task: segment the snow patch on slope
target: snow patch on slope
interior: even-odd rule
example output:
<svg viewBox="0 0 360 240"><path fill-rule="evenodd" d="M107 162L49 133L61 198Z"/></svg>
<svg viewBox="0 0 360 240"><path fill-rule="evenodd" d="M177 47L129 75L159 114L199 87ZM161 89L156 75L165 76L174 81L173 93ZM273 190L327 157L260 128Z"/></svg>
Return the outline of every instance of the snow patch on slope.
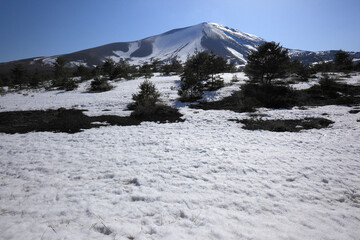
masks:
<svg viewBox="0 0 360 240"><path fill-rule="evenodd" d="M240 53L233 49L229 47L226 48L234 55L234 56L243 61L246 62L245 58L244 58L243 54Z"/></svg>
<svg viewBox="0 0 360 240"><path fill-rule="evenodd" d="M153 46L153 53L150 57L158 58L162 60L175 57L176 55L180 56L178 60L184 61L186 60L188 53L193 53L196 49L200 51L204 50L201 44L201 39L203 35L202 33L203 29L202 29L201 25L194 25L196 26L189 27L180 31L175 31L174 33L166 34L160 37L156 38Z"/></svg>
<svg viewBox="0 0 360 240"><path fill-rule="evenodd" d="M44 64L50 65L54 65L54 64L56 61L56 57L45 57L47 58L43 58L42 61Z"/></svg>
<svg viewBox="0 0 360 240"><path fill-rule="evenodd" d="M114 60L118 58L119 59L121 58L126 59L130 58L130 55L137 50L140 46L138 41L134 42L129 43L129 50L126 52L120 51L122 50L118 51L113 51L113 53L117 56L111 56L114 57L116 58Z"/></svg>

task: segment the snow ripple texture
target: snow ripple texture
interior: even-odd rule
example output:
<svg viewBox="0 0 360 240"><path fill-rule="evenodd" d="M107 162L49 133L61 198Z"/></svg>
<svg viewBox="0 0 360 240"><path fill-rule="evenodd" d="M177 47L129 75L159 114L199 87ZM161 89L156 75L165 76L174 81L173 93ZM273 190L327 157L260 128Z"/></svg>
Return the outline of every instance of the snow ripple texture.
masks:
<svg viewBox="0 0 360 240"><path fill-rule="evenodd" d="M318 117L325 112L334 123L331 128L290 133L279 133L264 131L250 131L242 129L240 124L227 120L231 118L247 118L247 114L228 111L210 111L194 110L175 102L177 77L165 77L157 76L152 79L163 93L164 102L181 107L186 122L170 124L144 123L138 126L118 127L103 127L74 134L56 133L0 134L0 239L241 239L359 239L360 213L359 195L360 189L360 126L358 114L349 114L350 107L340 106L329 106L306 109L278 110L260 109L267 118L289 118ZM47 101L50 95L56 99L56 92L32 92L27 96L8 94L1 97L1 111L29 108L45 109L51 107L74 105L86 105L90 114L95 114L106 107L115 112L131 100L131 92L136 92L140 80L115 83L117 87L108 93L92 94L96 101L80 90L63 94L68 97L58 97L55 102ZM227 95L239 88L236 83L208 96L214 99ZM231 75L225 75L225 79L230 83Z"/></svg>

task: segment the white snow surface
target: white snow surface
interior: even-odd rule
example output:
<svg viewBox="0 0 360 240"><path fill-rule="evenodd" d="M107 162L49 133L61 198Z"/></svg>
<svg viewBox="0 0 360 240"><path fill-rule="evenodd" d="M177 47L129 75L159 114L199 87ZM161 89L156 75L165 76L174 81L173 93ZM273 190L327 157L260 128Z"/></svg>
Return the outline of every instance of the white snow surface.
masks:
<svg viewBox="0 0 360 240"><path fill-rule="evenodd" d="M186 122L162 124L145 122L138 126L111 126L91 129L75 134L40 132L12 135L0 133L0 239L7 239L225 239L360 239L360 223L360 131L359 114L349 114L350 106L330 106L283 110L259 109L265 119L287 119L324 116L335 122L330 128L289 133L243 130L241 124L227 120L248 118L250 114L227 111L207 111L191 109L175 100L179 76L166 77L157 75L151 79L162 93L163 102L180 108ZM38 91L6 94L0 97L0 111L58 108L59 107L87 109L89 115L107 114L130 115L124 110L143 79L113 82L116 88L106 93L85 93L88 83L84 83L78 90L70 92ZM205 99L214 100L230 95L245 79L245 75L238 73L240 81L215 92L206 93ZM229 84L233 74L223 74L225 81ZM111 112L102 112L105 108Z"/></svg>
<svg viewBox="0 0 360 240"><path fill-rule="evenodd" d="M49 65L53 65L56 61L56 57L46 57L42 59L42 62L45 64Z"/></svg>

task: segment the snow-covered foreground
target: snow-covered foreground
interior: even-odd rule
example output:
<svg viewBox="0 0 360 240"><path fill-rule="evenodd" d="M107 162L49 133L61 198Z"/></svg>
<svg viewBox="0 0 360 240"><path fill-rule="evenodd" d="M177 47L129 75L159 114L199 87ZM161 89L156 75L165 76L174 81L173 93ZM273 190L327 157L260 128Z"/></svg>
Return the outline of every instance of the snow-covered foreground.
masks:
<svg viewBox="0 0 360 240"><path fill-rule="evenodd" d="M218 239L359 239L360 233L360 131L359 114L348 114L351 108L343 106L329 106L306 109L278 110L260 109L267 118L286 118L321 117L325 113L330 114L325 117L335 122L331 128L290 133L279 133L264 131L249 131L241 128L241 124L227 121L231 118L246 118L249 114L226 111L206 111L190 109L175 101L177 77L157 77L152 79L163 94L164 102L180 107L186 121L181 123L163 124L145 122L138 126L121 127L115 126L87 130L74 134L42 132L10 135L0 133L0 239ZM110 92L96 94L82 93L85 86L74 92L31 92L26 96L19 94L8 94L0 98L1 111L73 107L88 109L90 115L109 113L123 115L129 114L124 108L142 80L115 83L117 87ZM208 94L207 98L216 99L226 95L237 89L240 83L221 89L217 94ZM229 73L225 78L229 83L231 77ZM105 108L112 111L102 112Z"/></svg>

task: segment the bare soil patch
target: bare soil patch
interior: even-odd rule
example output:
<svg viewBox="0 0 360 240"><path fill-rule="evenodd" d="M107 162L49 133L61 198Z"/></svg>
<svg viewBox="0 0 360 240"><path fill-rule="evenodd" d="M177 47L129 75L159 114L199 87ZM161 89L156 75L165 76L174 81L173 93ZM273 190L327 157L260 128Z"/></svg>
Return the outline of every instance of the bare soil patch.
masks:
<svg viewBox="0 0 360 240"><path fill-rule="evenodd" d="M175 109L170 111L167 106L166 109L160 109L151 115L145 116L137 116L123 117L112 115L105 115L90 117L83 113L84 110L69 109L45 110L23 111L0 112L0 132L12 134L17 133L26 133L34 131L44 131L55 132L76 133L88 129L103 126L115 125L120 126L125 126L138 125L144 121L149 121L162 123L169 122L179 122L184 121L181 114Z"/></svg>

